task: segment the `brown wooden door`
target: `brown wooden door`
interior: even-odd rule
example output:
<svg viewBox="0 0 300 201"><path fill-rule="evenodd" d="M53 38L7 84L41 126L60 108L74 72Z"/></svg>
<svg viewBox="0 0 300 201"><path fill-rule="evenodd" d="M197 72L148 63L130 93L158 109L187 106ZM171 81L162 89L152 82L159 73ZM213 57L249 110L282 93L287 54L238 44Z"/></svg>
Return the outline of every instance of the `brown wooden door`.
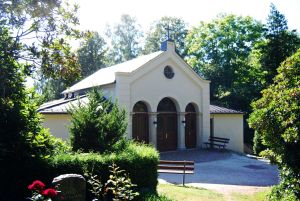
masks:
<svg viewBox="0 0 300 201"><path fill-rule="evenodd" d="M187 113L185 116L186 125L185 128L185 144L186 148L196 148L196 117L196 113Z"/></svg>
<svg viewBox="0 0 300 201"><path fill-rule="evenodd" d="M146 113L137 113L132 116L132 137L137 141L142 142L148 144L149 142L149 125L148 114Z"/></svg>
<svg viewBox="0 0 300 201"><path fill-rule="evenodd" d="M136 103L133 108L132 125L132 138L137 141L147 143L148 145L149 141L149 123L148 110L146 104L141 101L140 101Z"/></svg>
<svg viewBox="0 0 300 201"><path fill-rule="evenodd" d="M160 151L165 151L176 150L177 148L177 114L175 113L162 113L157 116L157 149Z"/></svg>

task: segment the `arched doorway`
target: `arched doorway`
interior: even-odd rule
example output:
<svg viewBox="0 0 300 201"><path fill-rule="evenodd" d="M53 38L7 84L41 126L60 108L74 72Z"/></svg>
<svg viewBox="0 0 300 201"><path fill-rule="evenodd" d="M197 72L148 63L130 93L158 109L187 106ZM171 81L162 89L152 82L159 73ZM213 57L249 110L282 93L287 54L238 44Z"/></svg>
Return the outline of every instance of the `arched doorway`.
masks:
<svg viewBox="0 0 300 201"><path fill-rule="evenodd" d="M157 118L157 148L159 151L163 151L176 150L177 148L177 114L176 107L174 103L171 99L167 98L164 98L159 102L157 110L158 113Z"/></svg>
<svg viewBox="0 0 300 201"><path fill-rule="evenodd" d="M140 101L136 103L133 108L132 123L132 138L137 141L147 143L148 145L149 141L149 125L148 110L146 104L141 101Z"/></svg>
<svg viewBox="0 0 300 201"><path fill-rule="evenodd" d="M197 131L196 133L197 128L196 119L197 119L196 112L194 105L191 103L190 103L186 106L185 113L186 111L185 118L185 144L186 148L196 148L196 141L197 143L196 135Z"/></svg>

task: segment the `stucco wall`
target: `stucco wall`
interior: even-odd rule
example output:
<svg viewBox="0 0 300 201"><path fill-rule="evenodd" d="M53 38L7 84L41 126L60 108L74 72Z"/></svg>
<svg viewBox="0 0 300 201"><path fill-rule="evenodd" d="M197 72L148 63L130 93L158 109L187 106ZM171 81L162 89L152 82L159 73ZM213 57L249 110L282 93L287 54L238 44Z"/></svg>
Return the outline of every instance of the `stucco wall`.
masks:
<svg viewBox="0 0 300 201"><path fill-rule="evenodd" d="M50 131L52 135L53 135L64 140L68 140L69 138L69 134L68 127L70 123L70 115L66 114L43 114L44 120L43 126L46 128L49 128Z"/></svg>
<svg viewBox="0 0 300 201"><path fill-rule="evenodd" d="M243 136L243 115L241 114L212 114L211 116L214 120L214 128L213 126L214 132L214 136L228 138L231 140L227 146L228 149L239 152L244 152L244 148L243 147L244 143Z"/></svg>
<svg viewBox="0 0 300 201"><path fill-rule="evenodd" d="M131 74L121 73L116 73L116 95L119 99L119 103L128 111L128 138L131 138L131 116L130 114L136 102L141 101L145 102L148 107L148 111L151 112L149 118L150 142L156 146L156 128L153 122L156 118L157 106L162 99L166 97L170 98L176 104L178 114L178 149L184 149L184 127L182 123L186 106L190 103L193 103L196 107L198 114L197 145L200 147L203 141L202 137L209 135L209 82L201 79L182 60L175 52L169 51L144 66ZM175 74L172 79L168 79L163 75L164 67L168 65L172 67Z"/></svg>

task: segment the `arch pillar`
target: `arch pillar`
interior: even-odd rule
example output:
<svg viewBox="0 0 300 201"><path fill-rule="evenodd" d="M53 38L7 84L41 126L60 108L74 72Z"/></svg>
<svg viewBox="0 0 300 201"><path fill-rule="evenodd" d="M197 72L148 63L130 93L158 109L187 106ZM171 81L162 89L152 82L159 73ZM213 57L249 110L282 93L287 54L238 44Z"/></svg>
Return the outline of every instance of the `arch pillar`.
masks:
<svg viewBox="0 0 300 201"><path fill-rule="evenodd" d="M157 148L157 113L149 113L149 124L150 134L149 139L150 137L149 141L150 140L149 142L156 148Z"/></svg>
<svg viewBox="0 0 300 201"><path fill-rule="evenodd" d="M185 142L185 113L180 113L179 116L179 122L178 127L179 127L178 131L179 129L178 136L178 149L180 150L184 150L186 149Z"/></svg>

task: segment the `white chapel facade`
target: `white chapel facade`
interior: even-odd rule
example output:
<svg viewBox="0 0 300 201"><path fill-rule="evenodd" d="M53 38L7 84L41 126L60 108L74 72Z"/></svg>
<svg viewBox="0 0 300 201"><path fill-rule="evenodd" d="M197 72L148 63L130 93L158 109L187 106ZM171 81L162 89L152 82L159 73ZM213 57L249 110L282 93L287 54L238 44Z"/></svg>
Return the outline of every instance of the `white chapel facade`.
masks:
<svg viewBox="0 0 300 201"><path fill-rule="evenodd" d="M86 92L94 87L100 87L103 91L105 96L118 101L118 104L126 110L128 119L127 138L152 144L160 151L166 151L192 149L203 147L203 143L208 141L208 137L212 135L231 139L227 148L238 152L243 152L243 113L238 111L211 105L210 104L210 81L204 79L194 72L190 66L176 53L173 41L167 39L162 46L162 51L139 57L129 61L99 70L90 76L84 79L63 92L65 98L49 102L42 105L39 110L44 116L44 126L49 128L52 134L63 139L69 139L68 128L70 117L66 109L78 100L78 95L80 101L87 102Z"/></svg>

